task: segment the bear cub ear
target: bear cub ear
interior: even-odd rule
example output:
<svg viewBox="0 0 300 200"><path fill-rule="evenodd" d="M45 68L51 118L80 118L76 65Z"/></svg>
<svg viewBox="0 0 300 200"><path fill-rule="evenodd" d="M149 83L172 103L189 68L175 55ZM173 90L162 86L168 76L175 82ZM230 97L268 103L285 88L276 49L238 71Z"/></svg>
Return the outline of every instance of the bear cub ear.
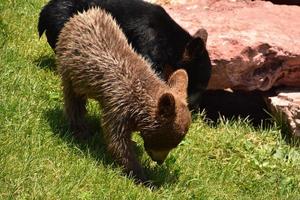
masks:
<svg viewBox="0 0 300 200"><path fill-rule="evenodd" d="M172 74L168 80L168 84L171 88L175 90L175 91L178 95L181 98L186 99L187 97L188 78L188 76L185 70L181 69L177 70Z"/></svg>
<svg viewBox="0 0 300 200"><path fill-rule="evenodd" d="M157 114L160 118L165 119L169 119L175 116L175 108L176 110L175 100L174 96L170 93L165 93L159 98L158 103L158 109Z"/></svg>
<svg viewBox="0 0 300 200"><path fill-rule="evenodd" d="M183 60L191 60L196 57L202 54L205 49L206 49L206 45L208 34L206 30L202 28L201 28L194 34L192 38L187 44L185 48L183 56Z"/></svg>

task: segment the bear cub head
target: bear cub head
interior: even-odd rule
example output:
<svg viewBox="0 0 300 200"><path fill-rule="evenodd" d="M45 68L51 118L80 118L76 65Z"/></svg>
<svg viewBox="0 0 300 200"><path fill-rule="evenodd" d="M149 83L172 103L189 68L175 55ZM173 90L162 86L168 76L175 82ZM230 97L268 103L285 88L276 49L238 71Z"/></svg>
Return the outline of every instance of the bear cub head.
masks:
<svg viewBox="0 0 300 200"><path fill-rule="evenodd" d="M153 128L147 129L141 131L141 135L144 141L144 146L146 151L152 160L156 161L158 164L162 164L166 158L169 152L179 144L183 139L188 131L189 127L191 123L191 114L188 108L187 103L187 96L188 78L187 73L183 70L177 70L172 74L168 80L168 84L171 90L166 91L162 93L158 99L157 106L154 112L155 124Z"/></svg>

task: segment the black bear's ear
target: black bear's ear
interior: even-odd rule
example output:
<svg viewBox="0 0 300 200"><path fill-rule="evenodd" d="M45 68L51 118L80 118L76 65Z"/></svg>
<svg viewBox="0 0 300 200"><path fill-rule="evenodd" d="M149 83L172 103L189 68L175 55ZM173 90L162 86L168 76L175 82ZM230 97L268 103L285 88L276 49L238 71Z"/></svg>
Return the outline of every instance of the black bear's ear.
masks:
<svg viewBox="0 0 300 200"><path fill-rule="evenodd" d="M206 48L205 44L206 45L203 39L199 37L193 37L187 44L184 51L183 56L183 60L187 60L185 61L191 60L196 57L201 55L205 49Z"/></svg>
<svg viewBox="0 0 300 200"><path fill-rule="evenodd" d="M158 103L157 114L159 118L165 119L169 119L174 116L175 116L175 100L174 96L170 93L165 93L159 98Z"/></svg>
<svg viewBox="0 0 300 200"><path fill-rule="evenodd" d="M199 28L193 36L193 38L201 38L205 45L206 46L208 36L208 32L203 28L200 28L200 30Z"/></svg>

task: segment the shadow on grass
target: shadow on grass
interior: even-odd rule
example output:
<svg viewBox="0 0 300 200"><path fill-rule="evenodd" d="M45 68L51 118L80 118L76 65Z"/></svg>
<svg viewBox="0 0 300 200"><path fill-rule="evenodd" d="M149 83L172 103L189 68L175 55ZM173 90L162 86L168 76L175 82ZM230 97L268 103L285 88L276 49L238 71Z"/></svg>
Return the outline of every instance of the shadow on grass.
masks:
<svg viewBox="0 0 300 200"><path fill-rule="evenodd" d="M100 161L105 165L115 168L118 167L114 162L112 158L107 154L106 149L106 144L103 137L103 131L101 127L99 118L95 116L88 116L87 120L91 133L93 133L92 137L86 140L82 141L75 139L72 135L68 127L67 122L64 117L63 109L58 108L53 108L55 109L46 110L45 117L51 128L53 133L58 136L64 141L71 147L78 148L83 152L92 156L95 160ZM145 168L145 171L148 176L153 182L155 187L159 187L163 185L169 185L175 183L178 179L178 170L171 172L168 163L154 168ZM141 158L144 151L142 145L136 144L134 148L138 158ZM167 160L172 160L171 158Z"/></svg>
<svg viewBox="0 0 300 200"><path fill-rule="evenodd" d="M1 17L0 19L0 48L4 48L2 47L7 43L8 33L9 35L8 28L8 24L4 22L4 21Z"/></svg>
<svg viewBox="0 0 300 200"><path fill-rule="evenodd" d="M270 116L267 111L268 109L266 104L263 98L262 93L258 92L230 92L222 90L217 90L213 91L206 91L204 94L200 105L201 109L205 111L207 121L209 121L216 125L219 121L220 117L226 120L231 120L240 118L243 119L247 119L254 127L259 128L266 128L270 127L273 123Z"/></svg>
<svg viewBox="0 0 300 200"><path fill-rule="evenodd" d="M213 91L206 91L203 96L200 106L205 113L205 121L215 127L220 121L220 119L225 120L232 120L240 118L243 119L247 119L247 121L256 128L268 129L276 124L280 131L281 136L285 141L287 143L292 146L299 146L300 140L292 135L286 121L282 120L285 118L277 114L271 113L263 97L268 94L272 94L272 91L267 92L252 91L254 92L246 92L240 91L230 92L222 90L217 90Z"/></svg>
<svg viewBox="0 0 300 200"><path fill-rule="evenodd" d="M292 146L296 147L300 147L300 138L296 136L293 135L291 130L288 124L290 124L289 123L282 114L282 113L277 112L279 113L272 114L272 118L276 123L278 127L279 127L281 132L281 136L285 141L287 143L291 145Z"/></svg>
<svg viewBox="0 0 300 200"><path fill-rule="evenodd" d="M49 124L51 128L53 133L58 136L64 141L70 145L81 149L85 153L92 155L97 161L100 160L105 162L103 163L109 165L113 163L110 159L105 156L105 144L104 139L102 136L102 129L99 128L100 126L96 117L88 116L87 120L92 133L94 133L90 139L80 141L74 138L71 132L68 127L67 121L65 119L64 114L62 109L58 108L54 108L45 112L45 117Z"/></svg>
<svg viewBox="0 0 300 200"><path fill-rule="evenodd" d="M155 186L159 188L159 187L164 186L170 186L174 184L178 181L180 174L180 169L175 163L176 158L174 156L170 155L166 160L164 164L160 166L156 164L154 168L147 168L146 170L148 177L150 177L151 180L154 180ZM176 167L175 169L171 169L169 168L173 168Z"/></svg>
<svg viewBox="0 0 300 200"><path fill-rule="evenodd" d="M53 54L49 55L45 55L40 57L33 62L39 67L39 68L44 69L56 70L55 55Z"/></svg>

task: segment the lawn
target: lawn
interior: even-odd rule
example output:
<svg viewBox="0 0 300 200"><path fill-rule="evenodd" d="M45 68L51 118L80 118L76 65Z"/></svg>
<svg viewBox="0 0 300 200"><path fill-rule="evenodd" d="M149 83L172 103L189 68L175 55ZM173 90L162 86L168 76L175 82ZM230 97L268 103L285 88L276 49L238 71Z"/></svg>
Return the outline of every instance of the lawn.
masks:
<svg viewBox="0 0 300 200"><path fill-rule="evenodd" d="M255 128L246 120L222 120L216 125L203 121L203 115L195 116L189 132L186 138L177 149L173 150L164 164L160 167L151 161L144 151L141 139L136 134L133 139L138 142L136 150L146 169L148 175L159 187L154 190L134 184L132 180L127 178L121 174L121 170L106 153L99 121L99 109L97 103L89 101L89 122L95 135L92 139L86 142L77 142L73 140L68 131L62 108L62 94L59 76L55 73L55 64L53 52L47 44L45 37L39 38L37 32L37 20L40 9L47 2L43 0L1 0L0 5L0 186L0 199L244 199L300 199L300 148L293 144L285 141L281 134L280 126L275 124L268 128Z"/></svg>

